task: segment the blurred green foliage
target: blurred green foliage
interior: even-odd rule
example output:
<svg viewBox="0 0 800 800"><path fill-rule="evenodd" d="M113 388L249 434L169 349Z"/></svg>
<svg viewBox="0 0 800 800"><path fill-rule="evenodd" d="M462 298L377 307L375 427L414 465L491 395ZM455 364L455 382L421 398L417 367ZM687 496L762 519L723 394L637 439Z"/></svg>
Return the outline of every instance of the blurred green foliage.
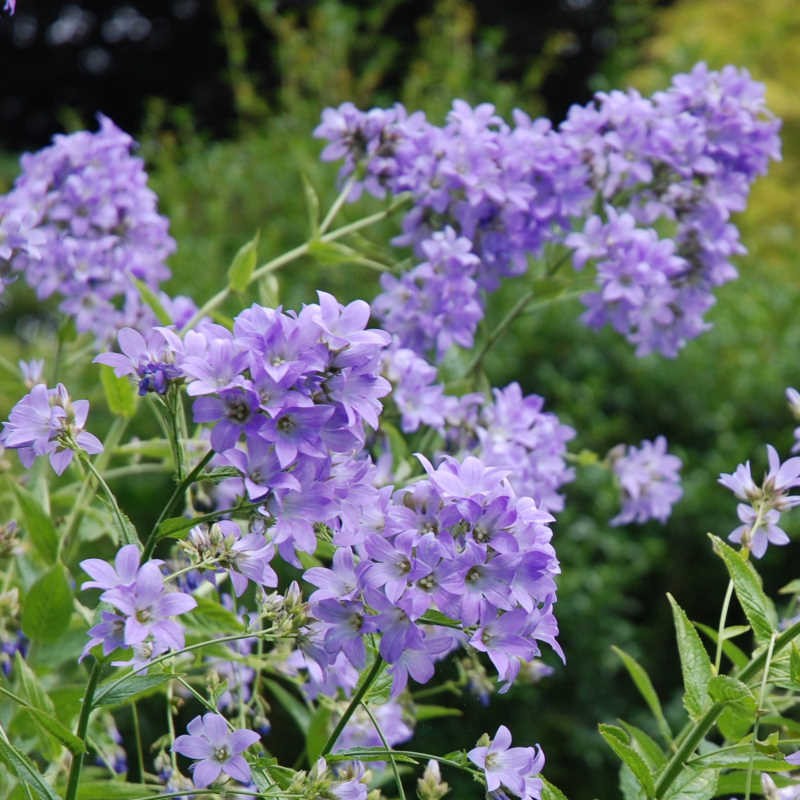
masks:
<svg viewBox="0 0 800 800"><path fill-rule="evenodd" d="M420 728L419 749L431 735L463 744L503 721L514 731L515 743L539 741L548 754L547 776L574 800L617 796L615 760L596 733L596 723L622 716L646 727L635 711L641 703L609 646L617 643L646 665L665 700L674 695L679 679L666 591L672 592L691 617L714 625L726 580L706 541L706 530L724 536L735 524L735 501L715 480L749 457L760 475L767 441L788 454L792 424L782 396L785 386L800 383L800 290L795 259L800 217L793 190L800 157L800 111L795 78L800 62L800 20L794 0L688 0L660 10L652 1L618 0L619 42L597 87L633 85L647 93L667 85L671 75L705 59L714 68L730 63L746 67L768 86L768 103L783 120L784 162L756 185L749 210L738 219L750 255L740 260L741 279L723 289L712 313L713 330L689 345L677 359L635 358L629 346L611 331L589 332L576 320L582 308L576 300L524 315L494 349L485 367L494 386L514 380L546 398L547 406L579 432L573 449L592 448L602 455L617 442L636 443L663 433L684 463L685 495L667 526L609 528L607 521L617 510L608 476L596 467L581 468L556 527L556 544L563 567L558 613L568 664L545 682L493 700L493 723L466 718L446 727ZM503 114L516 105L535 115L542 111L537 85L567 43L559 33L518 72L526 77L515 85L501 79L502 33L477 29L475 10L467 0L440 0L420 24L420 44L414 53L379 32L397 2L374 4L361 13L334 0L312 4L305 18L278 12L270 0L252 0L250 4L274 38L282 85L270 107L259 98L246 66L246 48L260 46L247 38L234 3L218 2L230 58L230 76L241 118L240 136L232 142L207 142L195 134L189 114L152 100L141 148L179 248L171 262L174 276L168 289L204 301L220 287L233 254L258 231L260 262L305 240L308 230L308 204L302 189L304 179L318 191L323 210L336 194L336 167L318 163L319 144L310 136L323 107L349 100L361 106L401 101L441 122L453 98L494 103ZM278 299L290 308L312 299L315 288L332 291L343 300L375 296L376 276L362 267L322 264L306 258L278 274ZM766 586L774 588L793 578L785 551L772 549L764 562ZM10 310L19 324L31 325L41 311L27 293ZM518 296L518 284L512 280L490 301L496 319ZM377 91L386 75L399 69L404 77L399 97L384 97ZM25 337L4 335L1 347L9 360L25 354ZM0 188L10 185L15 171L15 159L0 158ZM369 233L376 255L386 248L392 225ZM3 379L0 400L8 407L22 386ZM231 300L228 312L260 298L256 293ZM369 203L344 212L354 219ZM456 787L456 796L472 796L474 790ZM643 36L652 32L644 49L636 49Z"/></svg>

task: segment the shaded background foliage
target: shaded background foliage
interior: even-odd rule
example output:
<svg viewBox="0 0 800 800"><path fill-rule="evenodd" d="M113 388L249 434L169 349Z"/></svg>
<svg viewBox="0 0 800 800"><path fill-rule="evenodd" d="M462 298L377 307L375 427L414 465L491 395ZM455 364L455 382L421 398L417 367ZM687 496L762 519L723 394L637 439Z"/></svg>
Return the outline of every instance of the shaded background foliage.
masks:
<svg viewBox="0 0 800 800"><path fill-rule="evenodd" d="M800 329L795 245L800 219L794 191L800 156L800 108L795 91L800 23L794 0L685 0L668 4L632 0L499 3L440 0L436 3L242 0L61 4L20 0L17 18L0 22L0 51L10 64L0 99L0 134L5 148L0 181L11 182L16 171L14 150L43 145L57 128L86 126L98 106L138 137L179 248L170 263L175 275L169 289L203 300L216 289L234 251L259 229L263 258L296 244L307 233L301 176L318 188L323 205L335 193L335 167L318 163L319 145L309 136L324 106L350 100L364 106L401 101L441 122L453 97L493 102L503 114L515 106L559 120L572 102L585 102L593 90L632 85L649 94L700 59L717 69L728 62L747 67L768 86L768 103L783 120L784 162L756 185L749 211L738 219L750 254L740 260L741 279L720 291L711 331L687 346L678 359L636 358L618 335L582 328L577 301L524 315L494 350L486 366L494 386L517 380L579 431L574 447L604 452L619 441L635 443L663 432L684 462L684 497L667 526L608 528L617 503L607 476L598 469L582 468L556 526L556 542L563 569L558 613L569 664L546 681L495 700L487 713L467 697L464 719L420 729L416 744L439 752L441 740L463 743L504 721L520 741L539 741L548 753L547 776L575 799L618 796L615 761L596 734L596 722L621 716L648 727L635 713L640 704L608 645L615 642L645 663L664 698L677 697L678 673L665 591L673 592L692 618L714 624L726 580L704 537L707 530L724 536L735 524L734 503L715 478L749 457L760 474L766 441L789 453L792 425L782 396L785 386L799 383ZM351 265L331 265L308 259L280 277L270 301L296 307L321 287L345 299L374 294L375 276ZM20 291L1 320L3 353L25 356L31 338L49 326L48 310ZM764 561L765 583L773 590L795 576L797 559L790 548L770 551ZM148 494L158 483L117 488L147 522ZM512 280L490 303L497 314L513 300L517 287ZM4 379L0 392L5 409L18 397L20 386ZM385 250L389 229L371 235L371 247ZM72 18L73 39L58 41L64 35Z"/></svg>

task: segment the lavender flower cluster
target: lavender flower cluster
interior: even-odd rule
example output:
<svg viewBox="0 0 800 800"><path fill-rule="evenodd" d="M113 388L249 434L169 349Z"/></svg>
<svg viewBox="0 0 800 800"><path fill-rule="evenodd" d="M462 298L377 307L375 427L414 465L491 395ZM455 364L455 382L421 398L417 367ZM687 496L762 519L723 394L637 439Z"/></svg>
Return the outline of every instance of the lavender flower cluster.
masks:
<svg viewBox="0 0 800 800"><path fill-rule="evenodd" d="M452 342L470 347L485 304L481 291L493 291L502 277L525 273L528 257L541 255L544 243L558 242L573 250L576 270L595 262L597 290L586 295L584 321L595 328L609 323L633 343L639 356L655 351L670 356L708 327L703 316L714 302L713 290L737 275L730 258L744 251L730 215L744 208L751 182L779 157L778 123L765 108L762 86L733 66L716 73L699 63L690 74L676 76L670 88L646 100L635 91L599 93L588 106L572 108L566 121L555 131L547 120L532 120L517 110L510 126L486 103L473 108L456 100L442 129L428 122L420 112L409 114L400 106L361 112L350 103L325 111L315 135L329 141L322 154L324 160L344 159L341 175L355 180L351 195L410 192L413 202L396 243L411 245L422 262L400 278L386 275L376 308L386 328L406 347L440 358Z"/></svg>
<svg viewBox="0 0 800 800"><path fill-rule="evenodd" d="M22 157L22 172L10 193L0 198L0 290L18 274L35 290L40 300L55 294L61 297L59 308L74 319L78 332L91 332L100 342L108 342L122 326L155 324L155 315L141 299L135 280L141 281L154 291L171 275L164 262L175 246L168 232L168 221L157 213L157 197L148 187L142 161L132 156L133 140L106 117L99 115L99 131L56 136L51 147Z"/></svg>

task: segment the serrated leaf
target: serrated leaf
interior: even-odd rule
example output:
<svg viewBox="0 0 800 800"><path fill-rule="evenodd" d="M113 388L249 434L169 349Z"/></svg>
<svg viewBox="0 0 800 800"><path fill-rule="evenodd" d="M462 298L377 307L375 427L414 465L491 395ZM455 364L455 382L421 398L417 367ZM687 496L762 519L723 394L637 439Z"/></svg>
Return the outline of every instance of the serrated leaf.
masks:
<svg viewBox="0 0 800 800"><path fill-rule="evenodd" d="M756 701L748 687L736 679L726 675L720 675L712 678L709 684L709 694L716 701L726 703L726 707L722 712L717 722L719 729L727 739L737 741L747 734L755 723L756 707Z"/></svg>
<svg viewBox="0 0 800 800"><path fill-rule="evenodd" d="M663 800L709 800L716 795L718 774L716 770L693 770L686 767L675 780Z"/></svg>
<svg viewBox="0 0 800 800"><path fill-rule="evenodd" d="M777 617L773 604L764 593L761 578L749 560L745 560L740 553L729 546L717 537L709 534L715 553L723 559L733 585L738 600L757 638L761 640L768 640L777 629Z"/></svg>
<svg viewBox="0 0 800 800"><path fill-rule="evenodd" d="M33 494L14 482L9 481L22 513L24 528L36 551L47 564L54 564L57 558L59 543L58 534L50 516Z"/></svg>
<svg viewBox="0 0 800 800"><path fill-rule="evenodd" d="M33 763L21 752L9 742L4 730L0 729L0 759L7 767L12 774L41 800L60 800L57 794L46 782Z"/></svg>
<svg viewBox="0 0 800 800"><path fill-rule="evenodd" d="M597 727L601 735L609 746L632 772L642 787L647 797L652 797L656 794L654 780L651 770L643 758L632 746L628 735L624 729L612 725L602 724Z"/></svg>
<svg viewBox="0 0 800 800"><path fill-rule="evenodd" d="M612 649L622 661L630 676L655 718L661 735L667 743L671 742L672 734L663 712L660 702L649 676L645 670L634 658L618 647L612 645Z"/></svg>
<svg viewBox="0 0 800 800"><path fill-rule="evenodd" d="M256 233L255 237L240 247L235 255L228 270L228 280L230 289L242 294L248 287L257 263L257 252L260 234Z"/></svg>
<svg viewBox="0 0 800 800"><path fill-rule="evenodd" d="M48 696L41 687L30 669L21 658L16 658L15 663L15 669L21 676L23 670L27 670L23 683L24 696L20 696L0 685L0 693L17 704L26 711L47 737L53 737L75 754L83 753L86 749L84 743L56 718L54 705Z"/></svg>
<svg viewBox="0 0 800 800"><path fill-rule="evenodd" d="M128 419L132 418L136 412L138 401L138 394L131 380L126 376L117 377L112 367L105 365L100 365L100 376L107 405L112 414Z"/></svg>
<svg viewBox="0 0 800 800"><path fill-rule="evenodd" d="M306 753L309 764L313 765L317 760L321 754L330 733L330 728L331 712L329 708L321 706L316 709L311 717L309 723L306 735Z"/></svg>
<svg viewBox="0 0 800 800"><path fill-rule="evenodd" d="M100 685L96 690L93 701L93 706L113 706L122 704L154 690L175 676L171 674L151 675L138 675L132 674L122 679L115 679Z"/></svg>
<svg viewBox="0 0 800 800"><path fill-rule="evenodd" d="M697 632L683 610L670 594L666 594L672 609L681 666L684 688L683 703L689 715L694 718L699 717L711 704L708 694L708 684L713 675L713 668L707 652L704 647Z"/></svg>
<svg viewBox="0 0 800 800"><path fill-rule="evenodd" d="M161 325L169 325L173 323L173 320L162 304L160 299L154 290L150 286L140 279L133 278L134 283L142 299L150 308L153 311Z"/></svg>
<svg viewBox="0 0 800 800"><path fill-rule="evenodd" d="M39 642L53 642L66 633L72 612L73 597L65 570L62 566L57 564L37 580L26 594L22 608L21 625L23 631L31 640Z"/></svg>
<svg viewBox="0 0 800 800"><path fill-rule="evenodd" d="M728 675L718 675L712 677L708 683L708 693L714 701L724 702L731 707L737 707L754 713L756 708L756 701L750 689L742 682Z"/></svg>

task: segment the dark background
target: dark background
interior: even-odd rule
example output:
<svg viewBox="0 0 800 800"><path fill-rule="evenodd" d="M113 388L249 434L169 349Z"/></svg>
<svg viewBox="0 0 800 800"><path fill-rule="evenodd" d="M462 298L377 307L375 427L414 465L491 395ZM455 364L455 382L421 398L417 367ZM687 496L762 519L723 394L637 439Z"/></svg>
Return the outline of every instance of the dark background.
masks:
<svg viewBox="0 0 800 800"><path fill-rule="evenodd" d="M190 109L198 129L217 139L234 134L236 111L233 94L225 75L228 56L220 24L220 4L206 0L159 0L122 3L93 0L70 2L18 0L16 16L0 18L0 148L15 150L39 148L72 120L87 123L99 109L133 134L140 129L147 99L155 96ZM540 50L552 31L568 31L571 37L543 78L540 88L549 116L560 120L571 103L586 101L606 58L626 32L624 15L618 9L629 4L604 0L541 0L537 2L474 2L478 28L494 27L503 33L501 77L512 81L520 76L524 64ZM247 67L261 95L269 102L282 78L273 51L274 38L248 3L230 3L248 40ZM433 2L397 2L380 33L411 49L419 36L417 22L432 10ZM301 21L315 3L296 1L272 4L276 13L296 15ZM389 73L380 88L388 97L403 79L396 71ZM348 5L365 8L372 4L364 0Z"/></svg>

